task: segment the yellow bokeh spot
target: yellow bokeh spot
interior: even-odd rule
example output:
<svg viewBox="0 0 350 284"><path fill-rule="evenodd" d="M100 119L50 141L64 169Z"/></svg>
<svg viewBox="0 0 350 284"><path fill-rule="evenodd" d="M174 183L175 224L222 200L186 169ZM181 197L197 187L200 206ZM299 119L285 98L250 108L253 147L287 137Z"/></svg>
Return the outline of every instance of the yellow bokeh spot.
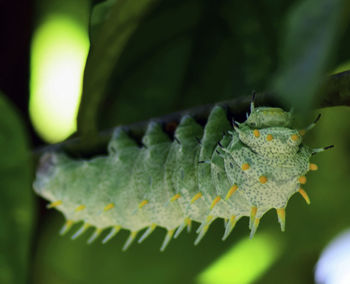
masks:
<svg viewBox="0 0 350 284"><path fill-rule="evenodd" d="M76 120L82 85L82 77L89 46L88 34L86 26L77 22L72 18L62 15L57 15L53 14L40 24L34 33L31 45L31 59L30 66L31 70L30 87L30 114L34 127L42 138L48 142L55 143L63 140L76 130Z"/></svg>
<svg viewBox="0 0 350 284"><path fill-rule="evenodd" d="M247 284L252 283L258 279L278 258L281 255L283 247L281 240L269 234L260 233L252 239L245 238L235 245L202 273L198 276L197 283L200 284L214 284L218 283L223 284Z"/></svg>

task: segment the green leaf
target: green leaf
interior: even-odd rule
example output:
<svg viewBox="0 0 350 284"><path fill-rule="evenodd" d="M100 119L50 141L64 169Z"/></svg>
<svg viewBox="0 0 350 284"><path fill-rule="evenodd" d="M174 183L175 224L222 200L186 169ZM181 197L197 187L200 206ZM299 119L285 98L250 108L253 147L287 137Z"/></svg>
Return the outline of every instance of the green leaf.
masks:
<svg viewBox="0 0 350 284"><path fill-rule="evenodd" d="M271 30L275 30L275 22L280 23L285 7L275 6L276 10L272 10L266 5L258 6L250 1L238 4L232 1L196 1L162 1L147 16L134 32L113 71L105 92L105 98L101 105L98 122L98 128L103 129L147 119L202 104L211 103L244 95L250 95L253 89L264 91L264 87L276 65L275 58L277 43L277 37L272 35ZM268 17L259 16L262 10L270 12Z"/></svg>
<svg viewBox="0 0 350 284"><path fill-rule="evenodd" d="M32 179L32 164L29 154L27 137L21 120L12 106L0 92L0 202L0 283L27 283L30 246L33 209L33 201L31 181Z"/></svg>
<svg viewBox="0 0 350 284"><path fill-rule="evenodd" d="M282 61L278 72L273 84L273 89L282 100L289 105L291 105L302 111L307 110L314 101L314 97L320 86L320 82L329 70L333 58L337 49L338 40L342 34L349 13L347 13L349 6L347 1L343 0L309 0L307 1L302 1L289 13L288 18L285 39L282 50Z"/></svg>
<svg viewBox="0 0 350 284"><path fill-rule="evenodd" d="M136 1L118 0L110 9L109 14L105 12L101 14L102 19L107 18L101 23L97 20L99 27L94 33L91 43L91 47L86 66L84 76L83 93L78 118L78 130L81 134L85 134L93 132L97 130L96 122L97 120L97 114L100 104L104 97L105 93L105 88L110 76L112 70L116 64L125 46L133 32L137 27L144 14L147 12L150 7L156 0L144 0Z"/></svg>

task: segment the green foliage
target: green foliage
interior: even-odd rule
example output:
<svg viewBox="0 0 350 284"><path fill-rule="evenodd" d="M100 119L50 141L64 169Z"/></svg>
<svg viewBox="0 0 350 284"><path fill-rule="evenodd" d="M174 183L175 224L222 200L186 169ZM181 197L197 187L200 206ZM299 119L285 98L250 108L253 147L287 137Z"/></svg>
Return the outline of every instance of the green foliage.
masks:
<svg viewBox="0 0 350 284"><path fill-rule="evenodd" d="M304 111L308 110L315 99L316 92L319 91L319 83L325 76L331 65L339 41L349 17L349 10L350 6L348 1L340 0L309 0L301 3L292 9L288 17L285 39L282 51L282 61L273 86L277 94L288 103Z"/></svg>
<svg viewBox="0 0 350 284"><path fill-rule="evenodd" d="M1 200L0 213L0 283L25 283L28 278L29 274L31 235L33 223L33 197L31 184L32 180L32 162L29 155L29 150L27 136L21 120L14 108L8 101L0 91L0 178L0 200Z"/></svg>
<svg viewBox="0 0 350 284"><path fill-rule="evenodd" d="M286 103L300 110L310 109L315 101L320 100L319 81L337 66L349 60L349 2L344 0L275 1L271 0L256 1L194 0L189 1L165 0L107 0L94 5L91 23L91 48L85 70L83 93L78 122L79 134L85 134L122 124L127 124L206 103L210 103L250 94L253 88L259 91L275 91ZM30 233L34 226L31 195L32 165L28 155L27 138L20 120L7 101L0 96L0 242L0 283L24 283L30 269L33 283L71 284L90 283L195 283L198 275L230 248L248 235L248 221L239 221L234 232L226 242L220 242L224 226L216 220L200 246L194 248L195 233L183 234L162 254L157 251L166 232L158 228L142 246L134 245L125 254L120 251L127 235L124 230L106 246L97 242L88 247L85 243L89 234L73 242L67 237L60 237L57 232L64 221L60 213L44 211L39 233L35 236L32 258L29 262ZM306 141L308 145L336 145L336 149L315 157L315 161L320 167L319 172L311 174L306 186L312 201L311 207L307 207L300 197L294 196L288 205L286 233L278 233L277 245L281 248L279 258L255 283L313 283L313 268L324 246L339 232L349 225L346 209L350 198L349 185L349 147L348 124L350 113L346 108L323 109L324 117ZM274 212L268 212L258 231L274 236L279 230ZM309 123L303 119L303 126Z"/></svg>

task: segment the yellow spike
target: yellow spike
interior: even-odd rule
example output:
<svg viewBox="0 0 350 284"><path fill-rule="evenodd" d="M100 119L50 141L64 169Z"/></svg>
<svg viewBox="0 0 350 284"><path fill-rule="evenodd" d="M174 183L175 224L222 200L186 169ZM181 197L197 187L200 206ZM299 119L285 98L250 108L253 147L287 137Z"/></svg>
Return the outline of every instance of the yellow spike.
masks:
<svg viewBox="0 0 350 284"><path fill-rule="evenodd" d="M238 188L238 187L235 183L229 190L225 198L225 200L228 200L235 192Z"/></svg>
<svg viewBox="0 0 350 284"><path fill-rule="evenodd" d="M79 205L75 210L75 212L78 212L83 210L87 207L84 205Z"/></svg>
<svg viewBox="0 0 350 284"><path fill-rule="evenodd" d="M107 242L112 238L121 230L121 226L114 226L108 235L102 240L102 244L105 244Z"/></svg>
<svg viewBox="0 0 350 284"><path fill-rule="evenodd" d="M304 136L306 134L306 130L304 129L302 129L298 131L301 136Z"/></svg>
<svg viewBox="0 0 350 284"><path fill-rule="evenodd" d="M90 244L96 240L99 236L103 230L100 228L96 228L95 232L93 233L89 239L88 238L87 244Z"/></svg>
<svg viewBox="0 0 350 284"><path fill-rule="evenodd" d="M213 201L211 205L210 210L212 210L215 206L221 199L220 195L219 197L218 195Z"/></svg>
<svg viewBox="0 0 350 284"><path fill-rule="evenodd" d="M234 228L237 221L237 219L235 215L232 215L229 220L227 224L226 223L225 231L224 235L222 239L223 241L227 239L227 238L230 234Z"/></svg>
<svg viewBox="0 0 350 284"><path fill-rule="evenodd" d="M199 233L194 243L195 246L198 245L201 240L205 235L209 228L210 224L206 225L205 225Z"/></svg>
<svg viewBox="0 0 350 284"><path fill-rule="evenodd" d="M181 197L181 195L177 193L178 194L176 194L169 200L172 202L173 202Z"/></svg>
<svg viewBox="0 0 350 284"><path fill-rule="evenodd" d="M300 184L305 184L307 181L306 177L304 176L300 176L298 180Z"/></svg>
<svg viewBox="0 0 350 284"><path fill-rule="evenodd" d="M50 209L58 206L62 204L63 203L62 200L58 200L56 201L52 202L46 206L48 207L46 208Z"/></svg>
<svg viewBox="0 0 350 284"><path fill-rule="evenodd" d="M213 220L213 216L212 215L208 215L206 219L207 224L208 223L212 221Z"/></svg>
<svg viewBox="0 0 350 284"><path fill-rule="evenodd" d="M138 241L138 243L140 243L144 241L155 229L157 226L156 224L152 223L147 229Z"/></svg>
<svg viewBox="0 0 350 284"><path fill-rule="evenodd" d="M187 232L190 232L191 230L191 226L192 222L190 218L186 217L185 220L185 221L187 224Z"/></svg>
<svg viewBox="0 0 350 284"><path fill-rule="evenodd" d="M253 133L256 138L260 137L260 133L259 130L255 129L253 132Z"/></svg>
<svg viewBox="0 0 350 284"><path fill-rule="evenodd" d="M254 222L251 229L250 238L254 238L252 237L254 236L256 232L260 222L260 218L256 218L255 217Z"/></svg>
<svg viewBox="0 0 350 284"><path fill-rule="evenodd" d="M318 166L316 164L312 163L310 163L309 168L311 171L317 171L318 170Z"/></svg>
<svg viewBox="0 0 350 284"><path fill-rule="evenodd" d="M115 207L115 204L113 203L111 203L109 204L104 207L104 211L107 211Z"/></svg>
<svg viewBox="0 0 350 284"><path fill-rule="evenodd" d="M177 238L186 226L187 226L187 231L190 232L191 226L191 219L189 217L185 217L184 221L177 229L174 236L175 240Z"/></svg>
<svg viewBox="0 0 350 284"><path fill-rule="evenodd" d="M192 204L197 200L202 197L202 193L198 192L200 193L198 193L192 198L191 203Z"/></svg>
<svg viewBox="0 0 350 284"><path fill-rule="evenodd" d="M278 220L280 224L281 228L281 231L284 232L285 230L285 209L283 208L277 208L276 210L277 212Z"/></svg>
<svg viewBox="0 0 350 284"><path fill-rule="evenodd" d="M71 238L73 240L75 239L84 233L91 225L88 223L84 223L81 227Z"/></svg>
<svg viewBox="0 0 350 284"><path fill-rule="evenodd" d="M169 243L172 238L173 235L175 230L173 228L172 230L168 230L168 231L164 240L160 249L161 252L163 252Z"/></svg>
<svg viewBox="0 0 350 284"><path fill-rule="evenodd" d="M257 212L257 207L255 206L254 205L251 209L250 219L249 226L250 230L252 228L253 222L255 219Z"/></svg>
<svg viewBox="0 0 350 284"><path fill-rule="evenodd" d="M268 134L266 138L268 142L269 141L272 141L273 140L273 136L270 134Z"/></svg>
<svg viewBox="0 0 350 284"><path fill-rule="evenodd" d="M301 187L298 191L304 199L309 206L311 202L310 203L310 199L306 192Z"/></svg>
<svg viewBox="0 0 350 284"><path fill-rule="evenodd" d="M132 231L129 236L122 249L122 251L126 251L130 245L131 245L135 238L137 234L137 231Z"/></svg>
<svg viewBox="0 0 350 284"><path fill-rule="evenodd" d="M148 205L148 200L144 200L140 202L138 206L139 210L140 209L146 205L147 203Z"/></svg>
<svg viewBox="0 0 350 284"><path fill-rule="evenodd" d="M265 184L268 180L266 176L261 176L260 175L259 180L261 184Z"/></svg>
<svg viewBox="0 0 350 284"><path fill-rule="evenodd" d="M294 141L298 141L299 140L299 136L297 134L293 134L292 136L291 134L291 139Z"/></svg>
<svg viewBox="0 0 350 284"><path fill-rule="evenodd" d="M250 167L251 166L247 163L243 163L245 164L242 164L241 168L243 169L241 170L245 170L244 171L249 169Z"/></svg>
<svg viewBox="0 0 350 284"><path fill-rule="evenodd" d="M74 223L74 221L72 220L67 220L66 222L60 231L60 235L63 235L67 233L73 225Z"/></svg>

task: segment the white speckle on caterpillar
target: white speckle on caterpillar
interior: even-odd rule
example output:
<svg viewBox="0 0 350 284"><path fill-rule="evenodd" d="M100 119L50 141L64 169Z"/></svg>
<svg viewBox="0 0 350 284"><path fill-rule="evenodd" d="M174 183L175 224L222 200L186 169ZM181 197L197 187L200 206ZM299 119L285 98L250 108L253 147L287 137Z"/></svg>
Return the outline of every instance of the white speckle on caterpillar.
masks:
<svg viewBox="0 0 350 284"><path fill-rule="evenodd" d="M97 228L87 242L92 243L104 229L111 228L110 232L101 242L106 243L122 229L130 230L130 235L123 248L127 249L142 229L146 229L138 242L140 243L152 233L157 226L165 228L167 233L160 250L165 249L172 237L176 238L186 227L190 230L192 220L201 223L197 230L198 236L194 244L198 244L208 230L211 223L217 218L223 218L226 224L223 239L227 239L239 219L245 216L250 218L249 227L251 231L251 238L255 234L262 216L272 208L276 209L281 231L285 230L285 210L288 200L294 193L299 192L309 205L310 200L305 190L300 187L306 183L306 172L318 169L317 165L309 162L312 155L328 148L312 149L302 143L302 136L315 126L317 120L304 130L291 129L292 115L279 108L263 107L255 108L252 102L250 115L244 123L235 123L233 129L226 117L225 111L219 105L212 110L204 129L190 116L183 117L175 133L175 137L173 141L163 132L159 124L151 122L142 141L144 146L140 147L127 134L122 128L117 128L108 146L108 155L86 160L75 160L62 153L48 153L42 156L34 185L35 192L50 201L48 208L56 208L65 215L67 221L60 233L65 234L75 222L84 221L83 226L72 236L74 240L92 226Z"/></svg>

